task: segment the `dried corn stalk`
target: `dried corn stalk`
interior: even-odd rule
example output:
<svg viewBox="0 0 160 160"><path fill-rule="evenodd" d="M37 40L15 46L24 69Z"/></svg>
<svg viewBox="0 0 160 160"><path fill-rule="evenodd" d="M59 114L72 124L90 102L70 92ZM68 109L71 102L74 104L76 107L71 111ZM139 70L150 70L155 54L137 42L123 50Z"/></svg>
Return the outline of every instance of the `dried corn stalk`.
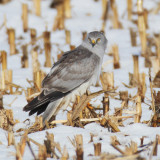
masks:
<svg viewBox="0 0 160 160"><path fill-rule="evenodd" d="M0 128L2 128L8 131L12 131L12 128L15 123L13 119L13 114L12 110L1 109L0 112Z"/></svg>

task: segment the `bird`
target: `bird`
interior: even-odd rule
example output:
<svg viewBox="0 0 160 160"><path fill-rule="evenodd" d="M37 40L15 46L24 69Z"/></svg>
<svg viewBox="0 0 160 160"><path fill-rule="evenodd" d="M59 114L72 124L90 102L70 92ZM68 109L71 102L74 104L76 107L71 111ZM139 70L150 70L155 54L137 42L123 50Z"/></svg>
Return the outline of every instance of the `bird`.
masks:
<svg viewBox="0 0 160 160"><path fill-rule="evenodd" d="M50 71L42 81L42 86L41 93L25 106L24 105L23 111L29 112L29 116L35 113L39 115L43 113L42 118L43 116L43 123L45 126L46 121L50 121L52 117L57 115L58 111L63 107L68 107L69 103L75 101L77 95L81 96L86 93L87 89L92 85L94 86L99 79L101 71L101 67L104 55L107 45L107 40L103 32L99 31L92 31L86 35L86 37L78 47L73 50L65 52L61 57L52 67Z"/></svg>

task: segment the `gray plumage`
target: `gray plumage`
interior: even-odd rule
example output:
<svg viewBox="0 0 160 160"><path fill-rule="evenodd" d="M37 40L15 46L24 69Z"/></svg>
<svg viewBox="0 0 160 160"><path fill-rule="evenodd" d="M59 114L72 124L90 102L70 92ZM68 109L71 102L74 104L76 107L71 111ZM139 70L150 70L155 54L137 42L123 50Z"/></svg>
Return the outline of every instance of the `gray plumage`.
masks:
<svg viewBox="0 0 160 160"><path fill-rule="evenodd" d="M76 95L81 95L85 93L87 89L90 85L95 85L98 78L99 78L101 66L104 54L106 48L107 40L102 32L95 31L89 33L86 37L82 44L75 49L67 52L63 54L59 61L55 63L48 74L42 82L42 90L41 94L34 99L23 108L24 111L29 111L29 116L37 112L37 116L38 115L44 112L43 118L44 123L46 119L48 122L52 116L56 115L62 105L66 107L70 101L74 101Z"/></svg>

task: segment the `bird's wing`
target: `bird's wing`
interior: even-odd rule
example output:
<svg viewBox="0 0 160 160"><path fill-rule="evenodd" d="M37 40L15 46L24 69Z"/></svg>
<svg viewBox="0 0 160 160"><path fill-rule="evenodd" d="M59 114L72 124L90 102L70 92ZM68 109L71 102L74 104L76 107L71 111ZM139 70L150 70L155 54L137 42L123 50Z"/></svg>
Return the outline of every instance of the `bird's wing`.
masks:
<svg viewBox="0 0 160 160"><path fill-rule="evenodd" d="M93 75L95 71L95 70L98 66L100 61L99 57L91 52L85 48L81 46L80 46L75 49L75 50L67 52L63 55L59 61L55 63L55 64L51 69L51 70L48 74L44 79L42 83L43 90L41 94L32 101L26 106L24 108L25 111L27 111L35 109L35 113L39 109L36 107L41 107L40 109L43 111L43 109L41 106L51 101L53 101L63 97L64 96L80 86L82 84L88 81Z"/></svg>
<svg viewBox="0 0 160 160"><path fill-rule="evenodd" d="M83 83L89 80L94 73L95 70L98 65L99 65L100 58L94 54L86 49L81 47L82 48L78 48L68 53L64 54L64 55L57 64L55 64L52 68L50 72L44 79L42 83L42 87L44 88L46 93L48 92L49 93L55 91L59 91L63 93L65 93L74 89L81 85Z"/></svg>

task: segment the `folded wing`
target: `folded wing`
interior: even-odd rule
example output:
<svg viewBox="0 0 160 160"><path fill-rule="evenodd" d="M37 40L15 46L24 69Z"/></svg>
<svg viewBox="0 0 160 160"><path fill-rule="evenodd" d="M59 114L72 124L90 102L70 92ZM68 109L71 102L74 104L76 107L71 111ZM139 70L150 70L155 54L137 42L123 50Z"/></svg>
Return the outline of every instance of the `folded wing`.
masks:
<svg viewBox="0 0 160 160"><path fill-rule="evenodd" d="M40 114L45 111L49 103L65 96L77 88L82 84L88 81L93 75L96 68L99 63L99 57L89 51L81 46L80 46L75 49L75 50L67 52L63 55L59 61L55 63L48 74L44 79L42 83L42 90L41 94L34 99L23 108L24 111L30 111L29 115L31 115L37 112L37 115Z"/></svg>

